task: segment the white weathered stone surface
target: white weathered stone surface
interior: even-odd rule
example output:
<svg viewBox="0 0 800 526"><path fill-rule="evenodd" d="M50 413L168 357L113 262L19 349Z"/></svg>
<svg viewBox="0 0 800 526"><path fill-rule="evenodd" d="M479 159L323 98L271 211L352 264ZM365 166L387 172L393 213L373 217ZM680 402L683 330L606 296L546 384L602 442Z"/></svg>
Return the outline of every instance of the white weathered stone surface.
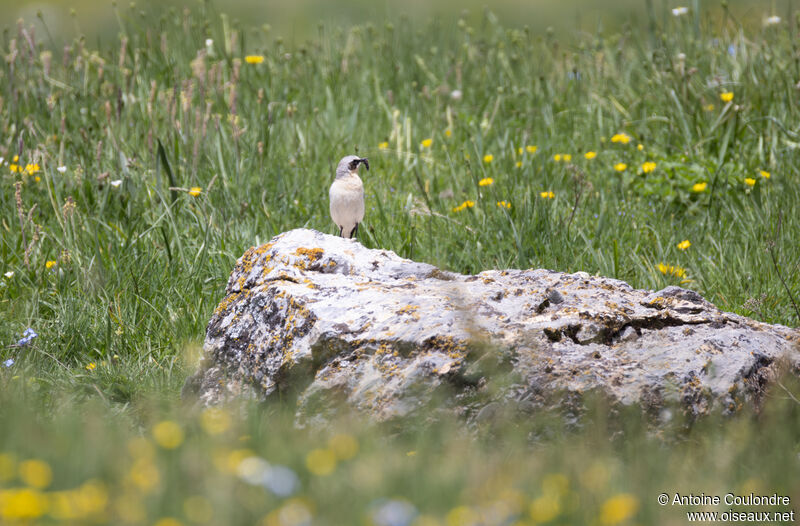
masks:
<svg viewBox="0 0 800 526"><path fill-rule="evenodd" d="M634 289L622 281L579 273L567 274L545 270L491 270L469 277L442 271L430 265L402 259L391 251L366 249L360 243L304 229L285 232L261 247L249 249L238 261L228 283L225 296L208 324L203 364L183 389L185 394L195 393L203 404L214 404L234 396L296 395L299 419L313 419L342 401L382 420L414 411L446 385L451 407L475 417L480 408L459 406L459 393L480 391L501 373L509 379L495 396L498 401L533 406L547 393L600 391L618 402L658 406L667 401L680 401L695 415L717 407L724 411L737 411L745 402L757 402L781 357L796 372L800 371L800 332L786 327L766 324L719 310L695 292L672 286L657 292Z"/></svg>

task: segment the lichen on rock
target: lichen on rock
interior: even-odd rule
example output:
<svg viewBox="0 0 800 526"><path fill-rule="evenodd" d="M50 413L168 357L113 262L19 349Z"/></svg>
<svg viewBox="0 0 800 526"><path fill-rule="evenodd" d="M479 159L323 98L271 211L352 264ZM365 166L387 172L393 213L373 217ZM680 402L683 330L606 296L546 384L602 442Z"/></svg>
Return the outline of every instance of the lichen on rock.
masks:
<svg viewBox="0 0 800 526"><path fill-rule="evenodd" d="M251 248L238 260L227 284L226 294L212 316L207 329L204 358L197 373L188 379L183 392L211 405L233 397L250 396L265 400L279 392L296 403L299 422L323 418L341 402L381 421L412 413L438 396L446 407L476 418L483 408L467 407L462 401L504 374L503 388L491 391L489 403L519 403L540 398L541 392L600 393L619 403L650 406L671 402L682 404L694 416L716 409L735 413L746 403L758 403L781 358L796 372L800 371L800 335L796 329L762 323L720 310L693 291L671 286L657 292L635 289L624 282L580 272L570 274L544 270L489 270L474 276L464 276L398 257L394 252L364 248L360 243L300 228L279 235L261 247Z"/></svg>

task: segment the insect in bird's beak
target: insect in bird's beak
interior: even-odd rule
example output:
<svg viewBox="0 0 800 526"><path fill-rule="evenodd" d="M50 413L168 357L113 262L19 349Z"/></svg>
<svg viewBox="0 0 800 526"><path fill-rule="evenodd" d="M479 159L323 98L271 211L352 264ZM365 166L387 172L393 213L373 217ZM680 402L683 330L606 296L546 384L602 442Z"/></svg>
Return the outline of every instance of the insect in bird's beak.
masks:
<svg viewBox="0 0 800 526"><path fill-rule="evenodd" d="M367 170L369 171L369 163L367 158L362 158L358 161L365 165Z"/></svg>

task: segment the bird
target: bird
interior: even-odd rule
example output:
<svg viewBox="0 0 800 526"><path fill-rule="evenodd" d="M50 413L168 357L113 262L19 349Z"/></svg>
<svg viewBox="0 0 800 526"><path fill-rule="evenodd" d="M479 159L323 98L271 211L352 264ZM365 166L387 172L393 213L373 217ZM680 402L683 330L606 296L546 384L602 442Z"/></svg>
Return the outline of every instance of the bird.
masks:
<svg viewBox="0 0 800 526"><path fill-rule="evenodd" d="M341 159L336 170L336 176L329 190L330 204L330 213L333 220L339 228L339 236L347 238L356 238L359 224L363 219L365 210L364 201L364 190L362 181L358 174L359 165L363 164L369 171L369 163L367 158L362 158L351 154Z"/></svg>

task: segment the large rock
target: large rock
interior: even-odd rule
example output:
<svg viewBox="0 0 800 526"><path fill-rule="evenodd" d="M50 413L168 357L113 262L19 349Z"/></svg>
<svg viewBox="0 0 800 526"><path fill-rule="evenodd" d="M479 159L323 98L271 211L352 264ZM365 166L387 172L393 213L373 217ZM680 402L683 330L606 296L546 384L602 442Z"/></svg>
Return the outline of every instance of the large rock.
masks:
<svg viewBox="0 0 800 526"><path fill-rule="evenodd" d="M550 393L599 392L622 404L640 403L651 408L676 400L696 416L715 408L734 413L746 402L758 402L768 381L775 375L779 361L800 372L800 335L798 331L720 311L695 292L672 286L656 292L636 289L621 281L579 273L568 274L545 270L491 270L470 277L443 271L430 265L403 259L389 251L368 249L357 242L302 229L283 233L263 246L249 249L238 261L227 285L226 295L213 314L206 335L205 356L197 373L187 381L183 394L195 393L203 404L213 404L237 396L280 397L296 402L300 420L319 417L342 401L380 420L408 414L444 392L442 405L480 419L485 410L471 402L483 389L490 407L517 405L534 409Z"/></svg>

